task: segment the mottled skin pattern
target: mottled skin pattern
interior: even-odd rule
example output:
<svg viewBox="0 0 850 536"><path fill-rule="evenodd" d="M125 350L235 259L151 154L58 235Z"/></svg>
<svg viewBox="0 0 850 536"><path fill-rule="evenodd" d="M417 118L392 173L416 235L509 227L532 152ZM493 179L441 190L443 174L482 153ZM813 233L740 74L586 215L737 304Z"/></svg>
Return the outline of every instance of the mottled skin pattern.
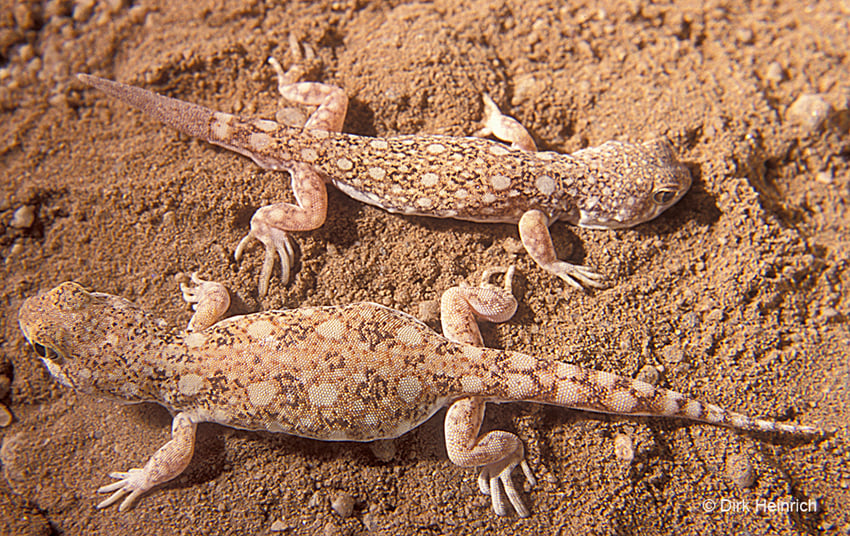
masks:
<svg viewBox="0 0 850 536"><path fill-rule="evenodd" d="M272 60L278 72L280 94L297 103L320 106L303 126L293 127L262 119L247 119L215 111L138 88L84 74L78 75L80 80L147 113L179 131L245 155L266 169L290 171L297 204L280 203L260 208L252 219L251 231L235 250L240 258L250 237L256 238L266 246L266 257L260 280L260 295L266 293L276 254L281 259L283 282L287 282L294 252L287 233L315 229L323 224L327 210L326 181L353 198L395 213L487 222L519 223L520 236L529 254L541 267L575 287L600 285L600 275L585 267L557 261L547 227L559 219L590 228L627 228L654 218L684 195L691 183L690 171L677 161L667 139L657 139L639 145L612 141L568 155L538 151L527 131L513 119L504 115L485 94L485 128L479 132L512 142L511 146L481 138L420 135L389 138L370 138L340 132L348 103L343 90L323 84L293 81L301 72L297 66L286 73Z"/></svg>
<svg viewBox="0 0 850 536"><path fill-rule="evenodd" d="M817 429L749 418L646 383L545 358L483 347L474 318L507 321L517 307L510 290L510 270L503 290L491 286L455 287L445 293L441 305L444 337L407 314L372 303L263 312L225 319L206 328L200 320L195 331L179 332L123 298L89 291L70 281L24 302L19 314L20 327L54 377L75 391L130 402L158 402L175 414L172 440L160 449L143 468L111 474L120 481L100 489L115 494L98 506L107 506L128 493L120 509L126 509L143 492L180 474L192 457L196 423L210 421L241 429L281 432L317 439L363 441L396 437L423 423L442 407L449 406L446 418L447 453L453 462L464 467L483 466L479 482L482 491L491 495L495 512L505 515L508 511L501 489L520 516L529 515L510 477L514 468L520 466L531 484L535 480L524 458L522 441L512 433L497 430L478 436L486 402L526 401L625 415L654 415L678 417L747 430L815 434ZM222 301L209 296L226 291L221 285L208 284L189 300L198 302L199 317L207 305L220 312Z"/></svg>

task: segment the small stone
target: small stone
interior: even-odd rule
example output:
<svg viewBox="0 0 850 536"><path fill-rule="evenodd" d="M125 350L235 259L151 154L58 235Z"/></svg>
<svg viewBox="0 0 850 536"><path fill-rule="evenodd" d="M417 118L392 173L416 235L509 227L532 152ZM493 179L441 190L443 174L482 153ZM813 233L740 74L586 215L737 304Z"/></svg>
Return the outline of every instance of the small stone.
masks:
<svg viewBox="0 0 850 536"><path fill-rule="evenodd" d="M4 404L0 403L0 428L5 428L11 424L13 417L10 411Z"/></svg>
<svg viewBox="0 0 850 536"><path fill-rule="evenodd" d="M815 176L815 181L819 183L827 185L832 184L834 177L832 172L828 171L820 171Z"/></svg>
<svg viewBox="0 0 850 536"><path fill-rule="evenodd" d="M839 316L840 313L833 307L824 307L820 312L820 319L827 322Z"/></svg>
<svg viewBox="0 0 850 536"><path fill-rule="evenodd" d="M24 62L28 62L36 56L34 47L30 44L25 44L19 49L19 53L20 59Z"/></svg>
<svg viewBox="0 0 850 536"><path fill-rule="evenodd" d="M334 511L342 518L346 518L350 517L353 511L354 503L354 498L349 494L345 492L341 492L333 499L331 506Z"/></svg>
<svg viewBox="0 0 850 536"><path fill-rule="evenodd" d="M23 229L29 228L33 224L35 217L34 207L30 205L23 205L15 211L9 225L14 228Z"/></svg>
<svg viewBox="0 0 850 536"><path fill-rule="evenodd" d="M26 481L28 476L27 468L28 464L27 454L32 451L34 447L28 439L27 435L21 432L13 435L8 434L4 434L0 446L0 465L2 465L4 477L13 488L18 484Z"/></svg>
<svg viewBox="0 0 850 536"><path fill-rule="evenodd" d="M636 379L654 386L656 386L658 382L659 378L659 372L657 368L651 365L646 365L641 368L637 375Z"/></svg>
<svg viewBox="0 0 850 536"><path fill-rule="evenodd" d="M628 436L624 434L617 434L614 438L614 452L617 459L629 463L634 459L634 445L632 439Z"/></svg>
<svg viewBox="0 0 850 536"><path fill-rule="evenodd" d="M73 20L77 22L83 22L89 19L93 11L95 3L95 0L77 0L73 9L72 16Z"/></svg>
<svg viewBox="0 0 850 536"><path fill-rule="evenodd" d="M684 350L676 344L672 344L663 348L661 353L663 358L666 363L675 365L683 361L685 356Z"/></svg>
<svg viewBox="0 0 850 536"><path fill-rule="evenodd" d="M714 309L710 311L706 317L706 321L713 323L718 323L723 321L725 316L723 310L719 309Z"/></svg>
<svg viewBox="0 0 850 536"><path fill-rule="evenodd" d="M737 41L742 44L751 44L754 39L754 33L752 29L746 28L739 28L736 32L735 36Z"/></svg>
<svg viewBox="0 0 850 536"><path fill-rule="evenodd" d="M10 252L5 261L7 264L11 261L12 257L19 255L24 252L24 245L18 242L15 242L10 250Z"/></svg>
<svg viewBox="0 0 850 536"><path fill-rule="evenodd" d="M748 456L744 454L736 454L728 457L726 463L726 474L736 485L742 488L747 488L753 485L755 481L755 473Z"/></svg>
<svg viewBox="0 0 850 536"><path fill-rule="evenodd" d="M524 246L519 240L509 237L503 241L502 247L507 253L512 254L521 254L524 250Z"/></svg>
<svg viewBox="0 0 850 536"><path fill-rule="evenodd" d="M417 317L421 322L427 323L438 320L440 317L440 305L438 300L426 300L419 303Z"/></svg>
<svg viewBox="0 0 850 536"><path fill-rule="evenodd" d="M369 444L371 450L377 459L383 462L388 462L394 459L397 452L395 440L391 439L375 440Z"/></svg>
<svg viewBox="0 0 850 536"><path fill-rule="evenodd" d="M275 115L275 120L279 123L296 128L303 127L309 117L301 110L295 107L285 107L278 110Z"/></svg>
<svg viewBox="0 0 850 536"><path fill-rule="evenodd" d="M546 81L533 73L525 73L514 78L514 88L512 100L513 105L521 102L525 102L532 100L543 92L546 88Z"/></svg>
<svg viewBox="0 0 850 536"><path fill-rule="evenodd" d="M362 517L362 522L367 531L372 532L376 531L379 526L376 517L372 512L368 512Z"/></svg>
<svg viewBox="0 0 850 536"><path fill-rule="evenodd" d="M277 519L277 520L273 522L270 528L271 533L272 532L281 532L285 531L287 527L286 526L282 519Z"/></svg>
<svg viewBox="0 0 850 536"><path fill-rule="evenodd" d="M831 107L829 103L825 101L821 95L817 94L802 94L793 102L786 112L786 119L796 123L802 126L810 132L815 132L822 129L828 118L831 111Z"/></svg>
<svg viewBox="0 0 850 536"><path fill-rule="evenodd" d="M62 93L57 93L48 97L48 103L51 107L64 108L68 106L68 99L66 94Z"/></svg>
<svg viewBox="0 0 850 536"><path fill-rule="evenodd" d="M35 28L38 22L41 17L39 12L41 8L40 3L13 2L12 17L20 30L31 30Z"/></svg>
<svg viewBox="0 0 850 536"><path fill-rule="evenodd" d="M785 80L785 72L781 65L777 62L771 62L768 66L764 76L765 80L766 80L772 83L777 84Z"/></svg>
<svg viewBox="0 0 850 536"><path fill-rule="evenodd" d="M163 214L162 219L162 223L164 227L174 227L176 224L176 216L174 211L168 211Z"/></svg>
<svg viewBox="0 0 850 536"><path fill-rule="evenodd" d="M690 331L694 330L699 327L700 321L699 315L691 310L683 315L680 321L680 327L684 330Z"/></svg>
<svg viewBox="0 0 850 536"><path fill-rule="evenodd" d="M309 499L306 507L311 508L319 506L322 504L322 497L319 491L315 491L312 495L310 499Z"/></svg>
<svg viewBox="0 0 850 536"><path fill-rule="evenodd" d="M128 4L128 0L107 0L106 4L107 4L108 8L111 13L116 13L122 9Z"/></svg>

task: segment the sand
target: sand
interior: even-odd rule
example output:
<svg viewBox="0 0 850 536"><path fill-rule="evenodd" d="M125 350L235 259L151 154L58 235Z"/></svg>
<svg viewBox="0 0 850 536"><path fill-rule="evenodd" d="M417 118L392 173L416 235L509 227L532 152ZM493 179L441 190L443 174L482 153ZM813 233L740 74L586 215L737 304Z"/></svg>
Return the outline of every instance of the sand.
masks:
<svg viewBox="0 0 850 536"><path fill-rule="evenodd" d="M0 6L0 249L2 272L0 372L13 380L4 401L15 420L1 431L0 534L302 534L725 534L850 534L850 449L847 442L850 221L848 2L727 4L576 2L565 8L553 1L390 3L359 1L281 3L198 0L191 2L3 2ZM443 289L464 281L474 284L485 266L516 264L519 313L508 323L484 328L486 344L545 355L632 377L647 365L662 370L660 384L747 414L838 429L836 436L820 441L758 436L657 418L627 419L525 404L490 406L484 426L518 432L540 482L533 490L516 474L532 517L496 517L477 488L475 471L454 467L445 456L441 412L420 428L387 444L328 443L201 424L195 457L183 476L144 497L133 511L97 510L95 489L111 481L107 473L141 465L170 435L168 411L152 404L125 406L72 393L52 380L20 334L16 314L24 299L68 279L134 300L176 324L185 324L191 312L176 290L175 273L196 270L229 286L245 310L375 301L438 322L430 312ZM97 74L224 111L269 118L281 107L268 55L288 64L290 31L317 50L312 77L344 88L352 100L344 131L372 136L425 133L467 136L480 126L483 90L528 128L542 149L569 152L612 139L638 142L664 133L696 178L691 192L658 219L630 230L596 231L556 223L552 230L558 254L604 272L608 289L578 292L537 268L519 248L516 226L394 216L331 191L328 222L317 231L295 234L299 252L292 283L283 286L276 271L268 298L258 299L256 287L263 254L256 245L238 265L231 255L257 207L292 198L288 175L261 170L248 159L183 136L76 81L75 72ZM635 443L630 464L614 456L618 433ZM352 515L342 518L330 506L344 492L354 500ZM751 464L756 481L746 489L735 483L741 463ZM755 511L760 503L797 511Z"/></svg>

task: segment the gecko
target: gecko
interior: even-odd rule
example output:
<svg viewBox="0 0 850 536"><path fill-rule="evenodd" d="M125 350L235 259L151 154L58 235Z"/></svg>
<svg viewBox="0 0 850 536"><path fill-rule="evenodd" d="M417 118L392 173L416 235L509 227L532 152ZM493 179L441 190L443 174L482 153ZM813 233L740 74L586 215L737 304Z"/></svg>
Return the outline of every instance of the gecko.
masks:
<svg viewBox="0 0 850 536"><path fill-rule="evenodd" d="M511 477L518 466L532 488L537 481L525 458L523 440L509 431L495 430L479 435L486 403L525 401L603 413L676 417L750 431L813 435L822 433L818 428L751 418L642 381L516 351L485 347L476 321L506 322L518 307L511 290L512 267L500 287L489 282L486 271L479 286L454 286L441 294L441 335L407 313L370 302L269 311L219 319L230 303L226 287L196 277L180 285L185 299L197 308L189 330L179 331L135 304L118 296L88 291L75 282L67 282L25 301L19 312L20 329L52 376L65 386L82 393L129 403L154 402L164 406L173 414L172 439L154 453L143 467L109 474L118 480L97 490L113 494L97 505L102 509L123 498L118 510L129 509L142 493L179 475L192 459L197 423L210 422L245 430L278 432L327 441L368 441L395 438L419 426L445 406L445 444L449 460L460 467L481 467L477 483L498 515L509 515L508 502L520 517L530 514Z"/></svg>
<svg viewBox="0 0 850 536"><path fill-rule="evenodd" d="M296 41L290 42L296 62L286 73L274 58L268 59L277 72L279 93L290 102L318 107L302 126L292 126L265 119L243 118L88 74L78 74L78 79L136 108L183 133L247 156L264 169L289 172L296 203L283 202L261 207L252 216L249 233L239 242L234 255L238 263L252 238L266 246L258 287L259 296L266 295L277 256L280 260L282 284L288 283L295 256L289 233L316 229L324 223L327 213L327 182L352 198L394 213L490 223L517 223L522 246L537 265L574 287L602 287L602 276L590 268L558 260L548 227L560 219L581 227L603 229L628 228L652 219L679 200L691 186L690 169L678 162L668 139L662 137L638 144L613 141L567 154L538 150L529 132L515 119L502 113L490 96L484 95L484 126L474 138L416 134L384 138L362 136L341 132L349 100L342 88L315 82L301 82L303 56ZM485 138L490 135L511 145Z"/></svg>

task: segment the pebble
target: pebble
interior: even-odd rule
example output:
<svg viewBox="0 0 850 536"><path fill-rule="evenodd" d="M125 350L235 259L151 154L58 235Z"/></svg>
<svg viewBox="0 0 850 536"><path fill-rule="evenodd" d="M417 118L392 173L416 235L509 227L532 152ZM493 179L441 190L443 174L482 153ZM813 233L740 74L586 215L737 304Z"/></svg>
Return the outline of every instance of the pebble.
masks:
<svg viewBox="0 0 850 536"><path fill-rule="evenodd" d="M319 491L315 491L312 495L308 501L307 506L309 508L320 506L322 503L322 497Z"/></svg>
<svg viewBox="0 0 850 536"><path fill-rule="evenodd" d="M700 319L698 314L692 311L690 311L683 315L680 321L680 327L685 330L691 331L699 327L700 323Z"/></svg>
<svg viewBox="0 0 850 536"><path fill-rule="evenodd" d="M828 306L820 310L820 319L824 321L828 322L834 319L841 314L834 308Z"/></svg>
<svg viewBox="0 0 850 536"><path fill-rule="evenodd" d="M656 386L658 382L659 378L659 372L657 368L651 365L646 365L641 368L637 375L636 379L654 386Z"/></svg>
<svg viewBox="0 0 850 536"><path fill-rule="evenodd" d="M14 228L23 229L29 228L33 224L35 217L34 207L30 205L23 205L15 211L9 225Z"/></svg>
<svg viewBox="0 0 850 536"><path fill-rule="evenodd" d="M10 425L13 419L13 417L10 411L4 404L0 403L0 428L4 428Z"/></svg>
<svg viewBox="0 0 850 536"><path fill-rule="evenodd" d="M661 353L664 361L670 364L677 364L683 361L685 356L684 350L676 344L672 344L663 348Z"/></svg>
<svg viewBox="0 0 850 536"><path fill-rule="evenodd" d="M706 321L708 322L715 323L722 322L725 317L724 311L721 309L712 309L706 316Z"/></svg>
<svg viewBox="0 0 850 536"><path fill-rule="evenodd" d="M779 83L785 80L785 72L781 65L777 62L773 62L768 65L767 71L764 76L765 80L766 80L775 84Z"/></svg>
<svg viewBox="0 0 850 536"><path fill-rule="evenodd" d="M77 1L73 9L72 17L75 22L83 22L89 19L93 11L95 3L95 0L77 0Z"/></svg>
<svg viewBox="0 0 850 536"><path fill-rule="evenodd" d="M395 441L394 439L384 439L382 440L377 440L369 443L372 452L379 461L388 462L395 458L397 451Z"/></svg>
<svg viewBox="0 0 850 536"><path fill-rule="evenodd" d="M35 48L30 44L25 44L19 49L19 53L20 59L24 62L28 62L33 59L36 55Z"/></svg>
<svg viewBox="0 0 850 536"><path fill-rule="evenodd" d="M332 509L342 518L346 518L350 517L353 511L354 503L354 498L349 494L345 492L340 492L334 499L331 504Z"/></svg>
<svg viewBox="0 0 850 536"><path fill-rule="evenodd" d="M14 488L17 484L26 482L28 476L27 465L27 453L31 451L34 447L28 440L27 435L21 432L13 435L5 433L0 444L0 463L3 469L3 474L8 484Z"/></svg>
<svg viewBox="0 0 850 536"><path fill-rule="evenodd" d="M372 512L368 512L362 517L362 522L367 531L372 532L376 531L379 527L378 522L376 516Z"/></svg>
<svg viewBox="0 0 850 536"><path fill-rule="evenodd" d="M736 454L728 457L726 461L726 474L736 485L742 488L747 488L753 485L755 481L755 472L748 456L744 454Z"/></svg>
<svg viewBox="0 0 850 536"><path fill-rule="evenodd" d="M270 529L271 532L282 532L286 530L287 528L285 524L282 519L277 519L279 520L274 521L271 526Z"/></svg>
<svg viewBox="0 0 850 536"><path fill-rule="evenodd" d="M164 227L176 227L176 214L172 211L166 211L162 217L162 223Z"/></svg>
<svg viewBox="0 0 850 536"><path fill-rule="evenodd" d="M502 246L505 251L510 254L521 254L524 250L524 246L521 241L510 237L503 240Z"/></svg>
<svg viewBox="0 0 850 536"><path fill-rule="evenodd" d="M634 458L634 445L632 439L628 436L624 434L617 434L614 438L614 452L617 459L626 462L631 462Z"/></svg>
<svg viewBox="0 0 850 536"><path fill-rule="evenodd" d="M821 130L826 122L831 111L831 106L820 94L802 94L793 102L786 112L786 119L790 120L804 127L810 132L815 132Z"/></svg>
<svg viewBox="0 0 850 536"><path fill-rule="evenodd" d="M828 171L821 171L816 174L815 177L816 182L827 185L832 184L834 177L832 172Z"/></svg>
<svg viewBox="0 0 850 536"><path fill-rule="evenodd" d="M420 302L418 306L417 318L424 323L428 323L434 321L439 320L440 316L440 304L438 300L425 300Z"/></svg>
<svg viewBox="0 0 850 536"><path fill-rule="evenodd" d="M742 44L751 44L754 39L754 31L748 28L739 28L736 32L735 36L737 41Z"/></svg>

